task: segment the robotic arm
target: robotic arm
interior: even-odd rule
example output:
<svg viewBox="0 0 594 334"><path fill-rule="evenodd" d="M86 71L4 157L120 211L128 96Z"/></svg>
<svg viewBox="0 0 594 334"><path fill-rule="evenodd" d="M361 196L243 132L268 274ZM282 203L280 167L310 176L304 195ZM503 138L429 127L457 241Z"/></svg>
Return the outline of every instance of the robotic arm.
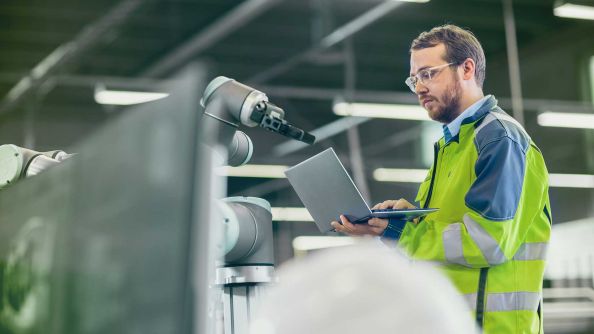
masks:
<svg viewBox="0 0 594 334"><path fill-rule="evenodd" d="M268 101L268 97L262 92L224 76L219 76L212 80L206 87L201 103L205 108L204 115L217 123L215 126L219 129L218 142L228 149L228 165L233 166L243 165L250 160L253 146L248 136L244 133L237 130L241 124L250 127L259 126L269 131L278 133L284 136L311 144L315 143L315 137L307 132L288 123L285 119L284 110Z"/></svg>
<svg viewBox="0 0 594 334"><path fill-rule="evenodd" d="M215 284L222 287L224 291L225 332L240 334L247 333L247 325L250 320L249 309L256 301L261 285L274 281L274 264L272 218L270 203L263 199L251 197L231 197L218 202L219 216L214 219L224 221L224 262L217 267ZM226 77L218 76L207 85L201 103L205 110L202 118L204 129L211 133L205 133L205 143L216 151L220 151L223 158L227 158L226 164L230 166L239 166L249 162L253 150L252 142L246 134L238 130L241 125L252 127L258 126L272 132L310 144L315 142L314 136L288 123L285 119L285 111L270 102L264 93ZM234 330L231 323L237 324Z"/></svg>
<svg viewBox="0 0 594 334"><path fill-rule="evenodd" d="M9 144L0 146L0 189L8 185L17 181L18 179L33 176L50 167L56 165L72 156L74 154L68 154L63 151L58 150L45 152L39 152Z"/></svg>
<svg viewBox="0 0 594 334"><path fill-rule="evenodd" d="M278 133L284 136L311 144L316 140L314 136L290 124L284 119L285 114L284 110L268 101L268 97L262 92L224 76L219 76L212 80L207 86L200 102L205 109L202 120L207 130L213 132L207 133L206 143L216 151L222 149L222 156L227 158L227 166L241 166L250 160L253 149L252 142L246 134L237 129L242 125L253 127L259 126L269 131ZM226 198L221 204L222 208L228 206L230 210L222 210L225 222L226 237L226 262L235 265L252 262L273 264L272 244L264 243L263 247L258 246L263 240L272 241L270 206L264 199L248 197ZM231 231L236 231L241 238L233 237ZM268 213L261 215L260 211ZM260 243L253 241L258 239Z"/></svg>

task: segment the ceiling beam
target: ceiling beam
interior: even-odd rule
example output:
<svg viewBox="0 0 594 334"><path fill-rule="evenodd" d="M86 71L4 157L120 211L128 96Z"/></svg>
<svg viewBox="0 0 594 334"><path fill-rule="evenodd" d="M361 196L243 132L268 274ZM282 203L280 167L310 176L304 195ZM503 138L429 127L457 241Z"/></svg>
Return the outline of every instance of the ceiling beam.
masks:
<svg viewBox="0 0 594 334"><path fill-rule="evenodd" d="M376 6L349 22L340 27L322 39L312 47L296 55L269 68L268 70L260 72L249 79L248 82L252 84L257 84L266 82L289 70L305 60L313 56L323 50L328 49L340 43L377 21L391 12L402 4L402 2L387 0Z"/></svg>
<svg viewBox="0 0 594 334"><path fill-rule="evenodd" d="M251 21L273 6L284 0L246 0L231 11L205 29L190 38L190 40L173 51L158 61L140 75L144 77L160 77L169 74L178 67L188 62L189 60L210 47L230 34Z"/></svg>
<svg viewBox="0 0 594 334"><path fill-rule="evenodd" d="M522 95L520 69L520 62L518 52L518 45L517 40L514 14L512 0L503 0L503 5L505 32L508 60L508 65L510 81L510 86L512 102L512 112L514 117L520 124L524 125L524 108L522 102Z"/></svg>
<svg viewBox="0 0 594 334"><path fill-rule="evenodd" d="M0 103L0 114L7 112L16 106L46 81L51 75L85 51L95 44L105 33L113 30L127 19L129 15L138 9L145 0L123 0L97 21L85 27L76 35L74 39L59 46L32 69L29 74L20 79L18 83L11 89Z"/></svg>

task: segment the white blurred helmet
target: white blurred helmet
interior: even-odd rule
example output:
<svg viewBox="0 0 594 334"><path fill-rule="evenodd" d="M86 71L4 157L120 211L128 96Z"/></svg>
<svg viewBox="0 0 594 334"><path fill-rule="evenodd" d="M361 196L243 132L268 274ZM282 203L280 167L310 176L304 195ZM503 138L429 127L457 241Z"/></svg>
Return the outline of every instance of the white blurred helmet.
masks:
<svg viewBox="0 0 594 334"><path fill-rule="evenodd" d="M256 316L251 326L251 334L334 334L357 333L381 334L385 333L446 334L476 333L470 310L445 277L436 270L423 264L413 264L393 250L389 250L374 243L363 243L358 245L321 251L303 260L293 261L279 270L279 284L269 289L262 299Z"/></svg>

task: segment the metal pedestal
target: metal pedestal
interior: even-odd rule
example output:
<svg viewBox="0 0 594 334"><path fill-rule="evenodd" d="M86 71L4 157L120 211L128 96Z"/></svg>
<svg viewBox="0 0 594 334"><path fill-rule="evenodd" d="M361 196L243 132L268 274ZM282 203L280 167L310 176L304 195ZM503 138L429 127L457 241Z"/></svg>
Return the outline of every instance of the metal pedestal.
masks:
<svg viewBox="0 0 594 334"><path fill-rule="evenodd" d="M251 321L262 290L266 288L265 284L273 282L274 278L274 266L237 266L235 267L223 267L217 269L216 278L216 285L223 285L224 291L223 303L224 307L224 326L225 334L248 334Z"/></svg>

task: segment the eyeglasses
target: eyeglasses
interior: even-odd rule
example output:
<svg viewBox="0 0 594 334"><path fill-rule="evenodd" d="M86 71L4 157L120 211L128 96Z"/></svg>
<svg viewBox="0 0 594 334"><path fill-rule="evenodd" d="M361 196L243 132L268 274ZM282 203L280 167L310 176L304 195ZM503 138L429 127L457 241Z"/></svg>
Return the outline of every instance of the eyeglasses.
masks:
<svg viewBox="0 0 594 334"><path fill-rule="evenodd" d="M457 63L450 63L441 65L424 69L418 72L416 75L408 77L405 81L406 84L410 89L413 93L416 93L416 87L418 82L424 85L428 83L436 76L440 73L443 68L456 64Z"/></svg>

